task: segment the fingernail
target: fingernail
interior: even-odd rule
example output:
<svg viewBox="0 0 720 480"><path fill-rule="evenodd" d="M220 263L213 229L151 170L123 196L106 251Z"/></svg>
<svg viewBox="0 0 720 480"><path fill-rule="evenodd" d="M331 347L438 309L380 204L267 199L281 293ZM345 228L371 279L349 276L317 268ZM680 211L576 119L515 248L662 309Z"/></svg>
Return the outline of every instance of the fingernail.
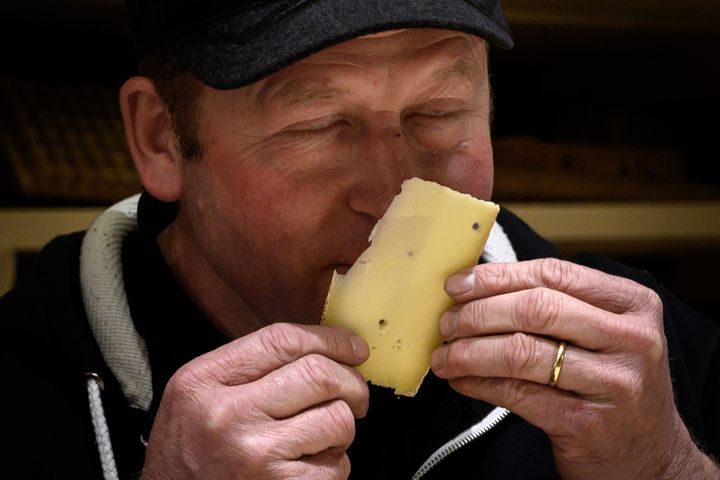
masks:
<svg viewBox="0 0 720 480"><path fill-rule="evenodd" d="M457 313L453 310L449 310L443 314L440 323L440 331L444 338L448 338L452 336L456 333L457 329Z"/></svg>
<svg viewBox="0 0 720 480"><path fill-rule="evenodd" d="M431 357L431 367L433 371L437 373L438 371L443 369L446 363L447 353L447 347L442 346L434 351Z"/></svg>
<svg viewBox="0 0 720 480"><path fill-rule="evenodd" d="M457 296L471 291L474 286L475 280L475 276L473 272L460 272L462 273L455 274L448 278L445 285L445 289L448 294L452 296Z"/></svg>
<svg viewBox="0 0 720 480"><path fill-rule="evenodd" d="M361 337L353 334L350 338L353 351L356 357L363 359L367 358L369 355L369 349L367 344L365 340Z"/></svg>

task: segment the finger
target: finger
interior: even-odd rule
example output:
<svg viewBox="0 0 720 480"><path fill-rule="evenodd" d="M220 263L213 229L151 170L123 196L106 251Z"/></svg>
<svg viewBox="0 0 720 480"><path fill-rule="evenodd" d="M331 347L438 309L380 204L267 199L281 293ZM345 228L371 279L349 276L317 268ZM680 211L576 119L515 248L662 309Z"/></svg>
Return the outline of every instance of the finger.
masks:
<svg viewBox="0 0 720 480"><path fill-rule="evenodd" d="M511 378L547 385L555 363L559 346L558 342L532 335L518 334L461 339L454 341L437 349L431 356L431 367L438 378L453 379L466 377ZM557 388L585 395L596 395L602 393L603 384L594 374L597 359L590 353L569 345L565 348L565 356L557 383Z"/></svg>
<svg viewBox="0 0 720 480"><path fill-rule="evenodd" d="M491 263L479 265L470 270L452 276L445 282L445 288L449 295L461 303L480 298L538 287L544 287L560 291L603 309L616 313L621 313L643 310L652 300L652 292L645 287L631 280L607 274L597 270L553 258L511 263Z"/></svg>
<svg viewBox="0 0 720 480"><path fill-rule="evenodd" d="M464 378L451 380L450 384L453 389L467 396L485 401L491 404L504 407L551 435L561 435L579 431L591 431L598 418L602 407L566 391L517 379L464 377Z"/></svg>
<svg viewBox="0 0 720 480"><path fill-rule="evenodd" d="M348 405L355 418L363 418L368 411L369 393L366 381L355 369L345 366L319 354L309 354L270 373L252 384L257 406L264 413L274 419L282 419L290 417L311 407L333 400L340 399Z"/></svg>
<svg viewBox="0 0 720 480"><path fill-rule="evenodd" d="M278 447L281 458L288 458L299 459L304 456L315 455L328 449L335 448L346 450L353 441L355 433L355 422L353 414L348 405L343 400L335 400L310 408L292 417L278 421L278 427L276 431L288 433Z"/></svg>
<svg viewBox="0 0 720 480"><path fill-rule="evenodd" d="M591 351L628 347L620 342L626 337L620 334L627 330L627 319L623 319L620 315L608 312L563 293L543 287L537 287L529 289L480 299L456 306L445 313L441 319L440 326L441 332L447 340L482 335L490 335L515 332L525 332L569 340L575 345Z"/></svg>
<svg viewBox="0 0 720 480"><path fill-rule="evenodd" d="M344 449L340 448L331 448L317 454L303 457L293 462L284 462L281 468L278 469L278 478L291 478L315 480L344 480L349 477L351 466L350 461Z"/></svg>
<svg viewBox="0 0 720 480"><path fill-rule="evenodd" d="M254 381L274 370L309 354L319 354L343 364L355 366L366 360L369 355L369 348L364 340L343 328L326 326L277 323L258 330L204 355L207 365L203 370L208 377L226 385L239 385Z"/></svg>

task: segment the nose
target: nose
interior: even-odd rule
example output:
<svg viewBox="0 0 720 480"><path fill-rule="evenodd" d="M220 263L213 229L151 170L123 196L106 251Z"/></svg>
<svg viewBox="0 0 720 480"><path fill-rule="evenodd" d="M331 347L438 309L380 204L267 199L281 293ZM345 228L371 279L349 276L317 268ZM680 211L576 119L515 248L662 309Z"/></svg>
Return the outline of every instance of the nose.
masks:
<svg viewBox="0 0 720 480"><path fill-rule="evenodd" d="M386 120L382 122L378 122L367 129L357 148L355 171L356 177L349 198L350 207L357 212L369 215L377 220L385 213L395 195L399 193L403 181L419 174L411 156L399 121Z"/></svg>

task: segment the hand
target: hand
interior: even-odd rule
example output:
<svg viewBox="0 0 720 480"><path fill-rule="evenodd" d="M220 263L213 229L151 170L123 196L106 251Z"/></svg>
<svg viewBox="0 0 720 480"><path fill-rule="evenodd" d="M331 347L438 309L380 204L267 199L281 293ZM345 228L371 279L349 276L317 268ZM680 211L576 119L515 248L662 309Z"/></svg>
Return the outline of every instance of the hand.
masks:
<svg viewBox="0 0 720 480"><path fill-rule="evenodd" d="M361 339L340 328L284 324L274 324L225 345L186 364L170 380L165 390L151 434L142 478L264 479L275 478L342 479L348 478L350 467L346 451L354 437L354 419L365 416L368 406L368 389L365 381L351 366L361 364L369 354L367 344Z"/></svg>
<svg viewBox="0 0 720 480"><path fill-rule="evenodd" d="M463 394L505 407L545 431L551 440L556 467L564 479L611 478L615 479L674 478L691 468L687 463L696 458L708 465L709 460L696 448L675 407L669 370L661 300L654 292L632 281L559 260L545 259L511 264L486 264L449 278L445 289L459 303L441 319L441 331L448 343L433 353L431 367L439 377L449 379L452 387ZM556 388L548 385L560 342L567 341L567 348Z"/></svg>

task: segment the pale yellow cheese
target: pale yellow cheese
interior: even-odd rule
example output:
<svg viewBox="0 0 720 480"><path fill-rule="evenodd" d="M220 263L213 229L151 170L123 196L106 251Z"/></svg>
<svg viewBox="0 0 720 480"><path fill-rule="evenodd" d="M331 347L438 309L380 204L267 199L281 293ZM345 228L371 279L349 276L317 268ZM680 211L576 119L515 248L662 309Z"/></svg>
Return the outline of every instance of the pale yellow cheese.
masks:
<svg viewBox="0 0 720 480"><path fill-rule="evenodd" d="M394 388L396 394L414 396L429 369L430 354L443 342L438 326L440 317L453 303L444 290L444 282L451 275L476 264L483 250L498 211L498 206L452 190L436 183L414 178L403 183L401 192L394 200L371 234L371 244L345 275L334 274L326 302L322 323L329 325L342 325L364 338L370 346L370 358L357 369L368 380L377 385Z"/></svg>

